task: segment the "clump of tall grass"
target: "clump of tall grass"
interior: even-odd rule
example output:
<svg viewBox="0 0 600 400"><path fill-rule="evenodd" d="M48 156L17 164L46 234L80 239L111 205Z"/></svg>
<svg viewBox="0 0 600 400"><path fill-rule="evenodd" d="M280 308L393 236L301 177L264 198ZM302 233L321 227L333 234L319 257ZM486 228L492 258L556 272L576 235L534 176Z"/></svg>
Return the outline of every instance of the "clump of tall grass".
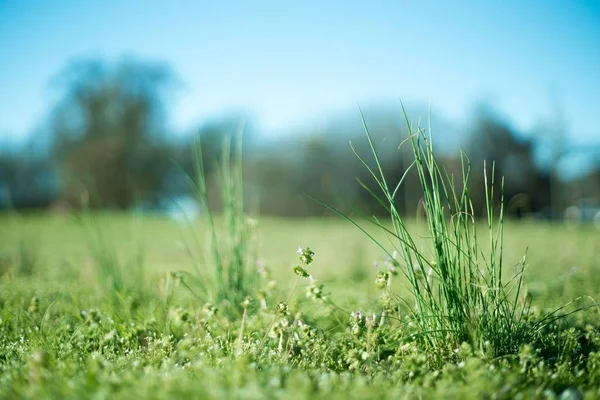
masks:
<svg viewBox="0 0 600 400"><path fill-rule="evenodd" d="M98 218L85 208L75 219L87 230L88 238L88 247L95 277L103 294L116 309L124 312L122 316L127 317L148 299L145 275L147 271L144 270L145 262L144 251L139 240L133 234L131 239L135 245L134 253L129 258L123 258L117 250L117 246L105 234L99 223ZM138 217L135 217L132 229L134 234L140 230Z"/></svg>
<svg viewBox="0 0 600 400"><path fill-rule="evenodd" d="M512 278L506 280L503 255L504 207L501 199L498 210L493 202L495 190L503 191L503 184L489 179L484 167L487 211L484 236L477 231L478 224L469 190L470 160L461 152L461 176L453 176L437 161L431 136L419 125L413 127L403 109L409 137L400 145L411 145L414 160L399 182L392 185L387 181L372 137L362 114L364 128L374 163L373 167L351 146L354 153L369 171L379 189L379 194L360 182L390 215L391 227L373 216L372 223L389 235L391 248L373 237L355 220L330 207L363 231L392 259L397 258L401 272L408 281L414 302L402 298L403 307L409 310L411 320L417 327L417 332L410 335L410 339L418 340L428 348L439 349L468 342L477 347L491 349L495 355L514 353L531 338L527 323L529 317L528 304L522 298L525 257L521 260ZM416 170L422 191L422 199L432 254L428 255L417 247L414 233L410 232L396 204L396 195L410 169ZM489 251L485 255L480 244L486 239L490 243ZM383 285L387 295L388 287Z"/></svg>
<svg viewBox="0 0 600 400"><path fill-rule="evenodd" d="M230 135L224 137L219 168L217 177L221 187L220 196L222 215L218 214L209 200L209 196L203 151L200 136L196 137L194 149L195 177L192 184L205 217L202 221L206 224L210 238L209 246L202 246L198 237L197 244L202 255L201 265L195 265L195 273L184 273L183 282L186 286L205 301L211 301L239 311L243 309L247 297L255 294L257 274L256 269L256 255L253 250L252 221L245 212L244 203L242 133L244 126L240 126L233 145Z"/></svg>

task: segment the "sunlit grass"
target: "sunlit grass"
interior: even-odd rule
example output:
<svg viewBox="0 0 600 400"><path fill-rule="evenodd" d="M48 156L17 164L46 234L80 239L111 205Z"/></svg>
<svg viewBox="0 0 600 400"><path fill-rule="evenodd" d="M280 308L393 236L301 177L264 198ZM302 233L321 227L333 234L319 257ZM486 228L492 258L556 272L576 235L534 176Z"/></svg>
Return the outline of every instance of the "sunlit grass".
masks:
<svg viewBox="0 0 600 400"><path fill-rule="evenodd" d="M215 212L208 198L200 144L196 149L197 168L194 186L205 210L212 210L199 218L183 222L156 215L85 213L77 215L0 215L0 353L0 398L265 398L555 398L600 397L600 310L596 305L555 320L583 305L568 303L583 295L590 306L600 297L600 235L592 227L506 220L497 206L488 202L488 214L474 220L465 184L470 166L465 156L463 175L452 180L437 163L428 137L417 127L411 134L416 169L420 176L427 220L398 214L394 201L395 182L388 182L377 164L376 139L367 132L375 163L363 159L380 190L377 195L389 217L374 219L348 217L361 231L344 219L284 219L264 217L250 224L244 206L240 148L231 152L227 141L221 159L221 212ZM488 182L488 191L501 189L498 182ZM526 274L522 259L528 253Z"/></svg>

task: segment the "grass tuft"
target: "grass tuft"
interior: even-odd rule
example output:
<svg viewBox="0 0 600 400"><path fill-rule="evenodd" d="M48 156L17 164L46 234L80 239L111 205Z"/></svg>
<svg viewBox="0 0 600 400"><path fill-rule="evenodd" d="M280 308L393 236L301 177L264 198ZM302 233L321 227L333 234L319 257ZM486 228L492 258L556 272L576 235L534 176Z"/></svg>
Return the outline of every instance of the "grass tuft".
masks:
<svg viewBox="0 0 600 400"><path fill-rule="evenodd" d="M400 307L409 311L411 323L418 325L418 332L410 334L410 339L416 339L428 349L437 350L466 342L478 348L488 348L497 356L516 353L522 345L531 340L529 303L522 298L523 278L527 258L522 259L511 279L505 280L503 276L504 219L503 198L497 209L492 200L498 184L489 178L484 165L487 212L486 236L490 250L485 254L481 245L485 239L477 233L477 221L468 187L471 165L467 155L461 152L462 175L456 177L448 173L435 157L432 139L420 125L412 126L403 107L404 116L408 130L408 138L401 145L411 145L414 160L401 179L393 187L387 180L370 132L361 111L362 120L374 163L373 167L350 145L356 156L368 170L379 188L379 195L364 183L359 182L385 209L390 217L391 227L374 216L371 221L390 238L391 248L371 234L355 220L332 207L328 207L355 225L380 247L399 268L393 271L401 273L408 281L413 299L400 299ZM398 190L411 169L417 172L422 192L422 206L425 212L430 255L418 247L415 234L410 231L396 204ZM384 281L392 279L387 272L377 278ZM389 285L383 285L386 299L390 296Z"/></svg>
<svg viewBox="0 0 600 400"><path fill-rule="evenodd" d="M202 147L200 137L197 137L194 149L195 171L196 178L192 184L205 216L203 223L207 226L210 239L208 246L204 246L196 233L196 244L202 256L193 273L183 273L184 283L187 287L205 302L212 301L221 306L241 312L245 309L243 305L246 298L255 294L258 274L255 267L257 258L253 248L253 221L246 215L244 205L242 136L243 124L238 130L234 149L229 135L224 138L218 176L221 188L220 195L222 214L217 213L210 202ZM190 248L189 255L193 253Z"/></svg>

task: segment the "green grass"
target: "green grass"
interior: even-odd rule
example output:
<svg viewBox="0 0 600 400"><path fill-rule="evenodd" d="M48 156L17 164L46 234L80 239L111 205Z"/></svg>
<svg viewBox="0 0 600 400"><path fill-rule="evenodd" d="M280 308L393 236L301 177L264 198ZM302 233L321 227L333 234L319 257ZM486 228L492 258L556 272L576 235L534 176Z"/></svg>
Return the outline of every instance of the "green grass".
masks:
<svg viewBox="0 0 600 400"><path fill-rule="evenodd" d="M221 218L217 222L217 214L214 210L215 206L209 199L203 152L199 136L193 149L195 164L195 177L189 177L197 199L205 215L205 222L209 232L208 243L205 242L192 225L188 224L195 240L186 244L188 253L195 267L193 271L180 271L181 281L191 293L204 302L215 302L217 306L234 313L243 309L242 303L256 291L256 279L257 275L254 271L257 256L252 245L253 234L252 219L246 216L244 202L243 178L242 125L237 135L235 149L232 149L231 138L225 137L223 144L219 171Z"/></svg>
<svg viewBox="0 0 600 400"><path fill-rule="evenodd" d="M302 280L289 302L290 315L286 335L300 337L299 349L278 352L279 338L270 336L259 346L274 317L276 304L287 299L296 278L291 270L298 262L296 251L298 245L309 245L315 252L315 262L307 268L323 285L336 305L348 311L381 312L373 262L382 258L384 253L343 220L291 220L262 218L258 225L260 259L268 266L275 286L266 292L267 310L262 310L257 298L250 306L243 336L242 355L236 355L241 320L208 313L200 302L174 280L169 308L163 317L166 284L171 271L194 268L181 241L183 236L181 226L169 220L147 217L137 225L129 215L94 215L99 229L112 240L114 254L121 260L134 259L140 247L131 241L131 229L137 229L138 241L144 244L145 303L126 313L115 306L115 291L98 281L96 260L82 226L70 216L1 216L0 253L4 266L0 284L0 393L3 398L48 398L131 397L167 398L178 394L199 397L354 397L480 397L483 393L512 397L517 393L539 398L547 389L559 394L570 385L597 398L600 369L598 334L599 312L595 309L584 310L547 329L541 339L522 347L515 356L498 358L467 345L446 349L451 356L434 358L420 350L418 342L398 343L412 328L390 318L376 331L356 337L348 315L323 303L314 303L304 295L308 282ZM549 311L581 295L600 297L598 234L592 228L508 222L505 227L505 264L509 272L529 246L528 269L524 284L538 313ZM22 237L33 242L26 257L37 260L32 275L19 274ZM396 277L391 290L399 296L410 297L411 286ZM423 234L426 227L407 220L409 231ZM315 331L304 331L292 322L298 318ZM135 270L123 268L124 279L135 278ZM200 236L204 234L203 221L195 223ZM427 249L427 239L417 241L418 248ZM353 270L365 270L354 279ZM265 278L262 289L271 287ZM385 235L373 231L382 241Z"/></svg>
<svg viewBox="0 0 600 400"><path fill-rule="evenodd" d="M427 137L416 127L410 137L424 198L425 220L407 219L396 211L394 199L397 182L386 182L369 132L373 162L359 157L371 172L378 189L363 184L390 214L388 220L355 218L291 220L264 218L250 225L244 211L240 147L231 155L229 142L225 142L220 173L222 214L211 211L203 218L183 224L158 217L114 214L50 215L0 214L0 365L0 398L11 398L361 398L600 398L600 282L600 235L591 227L507 221L490 201L486 220L474 220L466 183L471 169L465 156L462 176L452 178L437 164ZM209 209L201 146L197 146L195 186L200 201ZM487 188L489 197L502 187L491 181Z"/></svg>
<svg viewBox="0 0 600 400"><path fill-rule="evenodd" d="M378 271L377 284L383 291L383 300L388 306L386 311L394 315L405 305L413 321L420 329L405 339L418 338L426 352L436 352L450 345L455 348L464 342L499 357L516 353L521 345L531 342L536 331L545 327L545 320L531 322L530 302L521 300L526 258L522 259L514 276L506 282L503 278L504 206L502 197L496 213L493 199L496 188L493 178L488 185L488 175L494 176L494 167L489 175L484 165L486 205L486 215L475 215L468 185L471 172L471 165L467 156L461 153L462 174L458 177L450 174L436 161L432 140L419 125L413 128L405 114L409 137L403 144L411 145L414 161L405 173L416 169L423 195L422 200L431 251L431 255L417 247L414 234L410 232L396 205L396 194L403 183L404 176L396 183L388 183L371 135L363 117L363 123L374 163L373 167L351 146L356 156L368 170L376 182L381 196L362 182L358 181L382 206L390 216L391 228L373 216L372 223L389 235L390 247L370 235L360 224L342 213L338 213L361 230L387 254L387 270ZM400 296L401 304L391 302L389 288L392 276L401 274L410 283L411 295L409 299ZM477 218L487 218L488 251L484 253L481 245L483 241L478 234Z"/></svg>

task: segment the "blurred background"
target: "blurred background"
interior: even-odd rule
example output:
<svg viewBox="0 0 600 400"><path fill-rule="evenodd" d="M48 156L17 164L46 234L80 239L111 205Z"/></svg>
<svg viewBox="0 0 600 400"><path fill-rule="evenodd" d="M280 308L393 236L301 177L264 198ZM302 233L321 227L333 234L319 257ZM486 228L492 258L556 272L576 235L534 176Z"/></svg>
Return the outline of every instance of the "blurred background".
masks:
<svg viewBox="0 0 600 400"><path fill-rule="evenodd" d="M400 99L411 121L431 122L431 134L440 159L451 173L460 173L460 150L464 148L474 166L470 184L476 211L485 209L483 164L495 162L495 179L504 176L507 211L514 218L600 222L600 1L438 1L311 2L105 1L101 2L0 0L0 209L67 211L85 206L101 209L170 213L182 207L199 213L185 174L193 174L193 141L200 134L210 189L218 203L218 178L215 163L219 161L223 139L243 126L245 185L248 208L261 214L299 217L327 215L326 209L304 193L347 212L379 213L383 211L355 179L370 182L368 172L352 152L349 141L366 157L368 149L358 104L362 110L390 181L397 181L411 162L410 148L397 148L407 135ZM397 201L402 213L415 216L421 195L416 175L409 173Z"/></svg>

